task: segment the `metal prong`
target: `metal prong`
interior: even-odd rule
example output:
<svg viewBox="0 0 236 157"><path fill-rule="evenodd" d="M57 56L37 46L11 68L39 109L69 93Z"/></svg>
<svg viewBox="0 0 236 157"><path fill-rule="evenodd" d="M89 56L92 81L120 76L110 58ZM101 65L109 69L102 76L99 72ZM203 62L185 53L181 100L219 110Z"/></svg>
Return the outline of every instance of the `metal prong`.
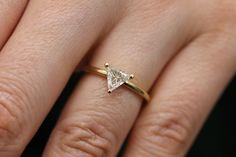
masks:
<svg viewBox="0 0 236 157"><path fill-rule="evenodd" d="M109 63L105 63L104 65L106 68L109 67Z"/></svg>
<svg viewBox="0 0 236 157"><path fill-rule="evenodd" d="M108 93L111 94L113 92L110 90L108 90Z"/></svg>
<svg viewBox="0 0 236 157"><path fill-rule="evenodd" d="M130 79L133 79L134 78L134 74L131 74L130 77Z"/></svg>

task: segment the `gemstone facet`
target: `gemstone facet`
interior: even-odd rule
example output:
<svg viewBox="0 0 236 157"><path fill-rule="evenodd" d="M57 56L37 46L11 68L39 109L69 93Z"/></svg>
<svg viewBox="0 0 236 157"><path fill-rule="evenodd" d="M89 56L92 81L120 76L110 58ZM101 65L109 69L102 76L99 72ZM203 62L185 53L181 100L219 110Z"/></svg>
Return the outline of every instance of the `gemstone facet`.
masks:
<svg viewBox="0 0 236 157"><path fill-rule="evenodd" d="M119 87L127 81L133 78L133 75L131 75L124 71L117 69L112 68L109 64L108 65L106 62L105 67L107 74L107 80L108 88L108 92L111 93L111 92Z"/></svg>

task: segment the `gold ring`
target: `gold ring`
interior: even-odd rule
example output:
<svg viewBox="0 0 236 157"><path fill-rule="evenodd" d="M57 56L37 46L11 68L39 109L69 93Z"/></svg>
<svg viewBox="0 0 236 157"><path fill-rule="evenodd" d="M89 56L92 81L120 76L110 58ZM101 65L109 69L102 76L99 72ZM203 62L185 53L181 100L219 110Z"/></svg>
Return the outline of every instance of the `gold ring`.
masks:
<svg viewBox="0 0 236 157"><path fill-rule="evenodd" d="M143 97L146 101L150 101L150 97L148 93L143 89L141 88L131 81L134 77L134 75L133 74L129 74L126 72L122 70L116 69L112 67L107 63L105 63L104 66L105 68L103 69L91 66L87 66L82 69L86 72L87 72L99 75L99 76L106 77L107 79L108 89L108 93L113 93L111 92L124 84L127 87L139 95Z"/></svg>

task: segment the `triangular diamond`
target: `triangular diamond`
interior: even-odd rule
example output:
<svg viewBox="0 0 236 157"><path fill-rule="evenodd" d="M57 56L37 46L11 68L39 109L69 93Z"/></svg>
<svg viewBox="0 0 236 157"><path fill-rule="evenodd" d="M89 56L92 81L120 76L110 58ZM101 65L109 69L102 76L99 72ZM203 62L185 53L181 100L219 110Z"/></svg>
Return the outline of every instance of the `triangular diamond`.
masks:
<svg viewBox="0 0 236 157"><path fill-rule="evenodd" d="M116 69L113 68L109 66L106 66L107 78L108 88L108 92L111 92L123 84L131 78L131 75L123 71Z"/></svg>

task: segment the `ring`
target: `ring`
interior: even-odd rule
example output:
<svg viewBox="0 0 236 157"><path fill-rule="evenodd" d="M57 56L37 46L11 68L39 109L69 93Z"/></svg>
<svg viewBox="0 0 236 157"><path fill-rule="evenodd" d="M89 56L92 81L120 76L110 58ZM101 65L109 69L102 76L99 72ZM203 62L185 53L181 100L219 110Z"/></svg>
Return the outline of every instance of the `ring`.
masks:
<svg viewBox="0 0 236 157"><path fill-rule="evenodd" d="M124 85L139 95L143 97L146 101L150 101L150 97L148 93L143 89L141 88L131 81L134 77L134 75L132 74L130 74L122 70L116 69L112 67L107 63L105 63L104 66L105 67L104 69L91 66L87 66L82 69L86 72L87 72L99 75L100 76L105 77L107 78L108 92L109 93L111 93L116 89L122 85Z"/></svg>

